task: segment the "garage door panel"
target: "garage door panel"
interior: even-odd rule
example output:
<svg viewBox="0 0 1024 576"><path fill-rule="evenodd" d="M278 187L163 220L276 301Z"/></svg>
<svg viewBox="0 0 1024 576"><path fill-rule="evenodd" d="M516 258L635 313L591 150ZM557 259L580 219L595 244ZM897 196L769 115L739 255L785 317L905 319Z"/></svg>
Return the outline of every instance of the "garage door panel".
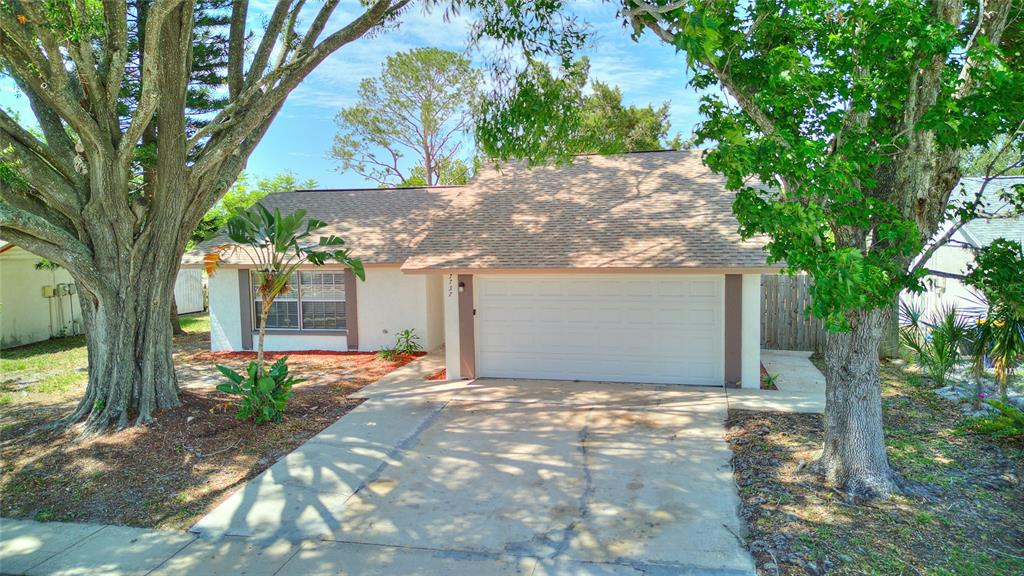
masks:
<svg viewBox="0 0 1024 576"><path fill-rule="evenodd" d="M545 276L479 276L477 289L477 369L481 376L600 380L715 385L723 383L721 337L723 278L676 275L632 277L599 275Z"/></svg>
<svg viewBox="0 0 1024 576"><path fill-rule="evenodd" d="M682 312L682 322L688 325L692 326L710 329L718 324L718 311L710 309L690 309Z"/></svg>

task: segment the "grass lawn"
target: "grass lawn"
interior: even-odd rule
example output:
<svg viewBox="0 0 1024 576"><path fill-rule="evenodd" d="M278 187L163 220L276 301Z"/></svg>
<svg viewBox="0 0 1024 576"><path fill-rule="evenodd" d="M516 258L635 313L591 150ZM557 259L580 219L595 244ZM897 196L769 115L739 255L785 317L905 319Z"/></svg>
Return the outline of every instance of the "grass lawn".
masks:
<svg viewBox="0 0 1024 576"><path fill-rule="evenodd" d="M5 406L31 394L46 393L64 393L85 384L87 375L83 368L87 363L85 341L83 335L65 338L49 340L0 352L0 406Z"/></svg>
<svg viewBox="0 0 1024 576"><path fill-rule="evenodd" d="M210 331L210 319L208 313L204 312L178 316L181 328L186 332L200 334L208 334Z"/></svg>
<svg viewBox="0 0 1024 576"><path fill-rule="evenodd" d="M882 364L884 413L889 457L896 471L905 479L923 488L923 497L897 497L888 502L863 505L847 502L845 496L822 485L818 477L797 469L816 455L823 434L821 415L730 411L727 436L734 453L733 463L742 501L742 514L750 529L744 540L757 559L760 575L840 574L1001 575L1024 575L1024 488L1020 476L1024 468L1024 447L1019 443L997 442L984 437L957 433L965 418L957 407L921 384L922 379L898 366L886 363Z"/></svg>
<svg viewBox="0 0 1024 576"><path fill-rule="evenodd" d="M179 529L189 527L239 486L362 402L349 395L407 362L408 358L392 362L378 360L373 354L294 354L289 362L294 374L309 379L297 385L281 425L259 425L235 420L235 400L214 389L224 378L214 369L217 362L241 369L249 359L243 355L209 353L209 317L203 313L181 317L186 334L175 338L175 363L182 407L157 413L153 423L83 439L76 429L53 430L45 426L72 410L83 393L87 378L87 356L83 337L56 339L0 352L0 516L51 520L106 523Z"/></svg>

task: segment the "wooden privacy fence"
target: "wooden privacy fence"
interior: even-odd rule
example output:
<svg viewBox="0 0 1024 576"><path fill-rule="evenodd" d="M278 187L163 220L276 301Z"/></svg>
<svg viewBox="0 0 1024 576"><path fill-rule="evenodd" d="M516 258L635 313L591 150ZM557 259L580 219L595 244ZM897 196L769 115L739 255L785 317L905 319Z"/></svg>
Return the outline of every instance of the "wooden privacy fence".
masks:
<svg viewBox="0 0 1024 576"><path fill-rule="evenodd" d="M761 349L819 351L824 344L824 326L822 321L804 313L810 302L809 290L810 278L805 275L790 276L784 275L764 274L761 279L762 289Z"/></svg>

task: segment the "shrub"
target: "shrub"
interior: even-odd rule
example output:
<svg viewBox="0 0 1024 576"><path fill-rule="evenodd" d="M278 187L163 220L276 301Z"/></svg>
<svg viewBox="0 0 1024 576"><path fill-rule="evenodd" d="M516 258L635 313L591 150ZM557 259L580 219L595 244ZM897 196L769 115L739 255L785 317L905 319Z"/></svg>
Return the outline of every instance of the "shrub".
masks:
<svg viewBox="0 0 1024 576"><path fill-rule="evenodd" d="M378 358L389 361L395 360L403 356L414 354L423 350L419 342L420 338L416 333L414 329L405 329L398 334L395 346L381 349L378 353Z"/></svg>
<svg viewBox="0 0 1024 576"><path fill-rule="evenodd" d="M420 338L415 333L414 329L406 329L399 333L396 341L395 350L400 354L413 354L422 351L422 347L419 343Z"/></svg>
<svg viewBox="0 0 1024 576"><path fill-rule="evenodd" d="M901 343L912 351L914 361L937 386L944 386L952 370L961 362L962 356L961 349L967 342L971 331L967 322L954 305L944 308L934 317L926 318L920 308L904 302L901 306L901 319L903 324L900 329Z"/></svg>
<svg viewBox="0 0 1024 576"><path fill-rule="evenodd" d="M992 416L985 416L972 419L968 425L968 429L976 433L989 435L995 438L1005 438L1024 439L1024 411L1009 403L993 399L989 399L985 401L999 412Z"/></svg>
<svg viewBox="0 0 1024 576"><path fill-rule="evenodd" d="M222 392L241 397L241 405L235 417L240 420L254 419L256 423L273 422L280 422L288 401L292 396L291 387L303 380L290 377L285 357L278 360L260 376L260 364L256 361L249 362L245 376L225 366L217 365L217 369L231 381L218 385L217 389Z"/></svg>

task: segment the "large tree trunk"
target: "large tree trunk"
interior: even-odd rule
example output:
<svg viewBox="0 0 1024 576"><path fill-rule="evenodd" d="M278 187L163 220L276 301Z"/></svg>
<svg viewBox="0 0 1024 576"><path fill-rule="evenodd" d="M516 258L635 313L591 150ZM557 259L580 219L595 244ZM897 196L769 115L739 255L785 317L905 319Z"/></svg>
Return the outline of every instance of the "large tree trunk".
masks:
<svg viewBox="0 0 1024 576"><path fill-rule="evenodd" d="M151 201L136 201L128 211L114 196L103 197L106 202L89 203L84 214L89 224L93 263L83 269L69 268L79 287L89 362L89 376L85 394L75 411L60 422L70 425L85 418L85 432L99 433L112 425L123 427L133 421L139 424L151 422L155 411L179 406L178 387L174 372L172 329L169 321L175 281L181 256L191 223L186 223L171 193L156 194ZM108 170L92 170L89 175L94 189L130 190L128 174L111 163ZM182 187L185 176L181 170L161 170L160 187ZM173 157L174 147L161 148L160 162Z"/></svg>
<svg viewBox="0 0 1024 576"><path fill-rule="evenodd" d="M177 381L174 372L171 328L167 320L170 314L172 284L167 280L167 276L149 268L145 273L130 275L133 280L111 273L106 286L99 289L88 287L81 290L80 297L88 349L89 377L86 392L75 412L64 419L64 423L74 423L86 416L86 431L90 433L101 432L112 424L122 428L132 419L137 423L150 423L155 411L179 406Z"/></svg>
<svg viewBox="0 0 1024 576"><path fill-rule="evenodd" d="M899 311L900 303L900 296L898 293L894 299L893 308L890 310L879 351L879 357L885 359L898 358L900 353L899 321L900 321Z"/></svg>
<svg viewBox="0 0 1024 576"><path fill-rule="evenodd" d="M884 498L900 491L898 479L891 469L887 458L883 428L878 352L890 315L889 308L857 312L851 320L851 329L846 332L828 332L825 341L826 380L825 435L822 455L815 465L829 483L855 497L872 498Z"/></svg>

